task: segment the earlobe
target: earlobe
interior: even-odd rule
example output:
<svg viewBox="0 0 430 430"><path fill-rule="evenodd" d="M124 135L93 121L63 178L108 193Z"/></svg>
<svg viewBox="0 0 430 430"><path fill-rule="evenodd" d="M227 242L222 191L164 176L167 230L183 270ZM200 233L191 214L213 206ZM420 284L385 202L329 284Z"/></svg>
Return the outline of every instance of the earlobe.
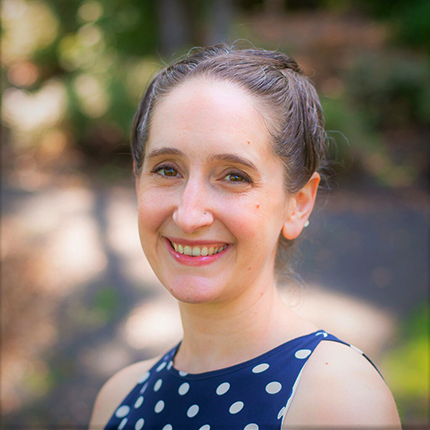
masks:
<svg viewBox="0 0 430 430"><path fill-rule="evenodd" d="M290 205L286 219L282 229L282 233L285 238L291 240L296 239L302 231L312 211L315 201L318 187L320 180L320 176L316 171L314 173L306 185L291 197Z"/></svg>

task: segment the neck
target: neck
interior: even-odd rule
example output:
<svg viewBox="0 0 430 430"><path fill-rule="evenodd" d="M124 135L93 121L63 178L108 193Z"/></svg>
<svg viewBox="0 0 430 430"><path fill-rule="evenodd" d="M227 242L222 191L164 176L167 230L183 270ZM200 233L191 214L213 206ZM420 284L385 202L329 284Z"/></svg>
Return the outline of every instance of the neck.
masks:
<svg viewBox="0 0 430 430"><path fill-rule="evenodd" d="M175 359L175 368L191 373L200 373L231 366L251 359L291 339L295 331L293 323L299 318L283 303L274 282L262 291L248 291L247 297L242 297L223 303L216 303L196 304L180 303L181 318L184 330L184 337Z"/></svg>

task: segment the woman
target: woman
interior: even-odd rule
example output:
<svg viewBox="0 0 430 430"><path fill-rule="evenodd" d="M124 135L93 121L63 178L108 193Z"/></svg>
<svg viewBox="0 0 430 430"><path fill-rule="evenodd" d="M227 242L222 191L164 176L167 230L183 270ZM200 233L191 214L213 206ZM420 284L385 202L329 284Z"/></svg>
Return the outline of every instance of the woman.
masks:
<svg viewBox="0 0 430 430"><path fill-rule="evenodd" d="M279 297L276 286L283 255L307 224L313 207L324 161L325 142L321 107L315 90L292 58L280 53L255 49L241 50L223 45L197 50L159 73L148 88L135 117L132 142L138 204L139 230L143 249L156 275L179 303L184 332L183 342L161 357L129 366L112 377L98 394L90 428L123 429L243 429L247 430L322 427L355 427L359 426L401 428L396 407L389 390L373 365L355 349L295 314Z"/></svg>

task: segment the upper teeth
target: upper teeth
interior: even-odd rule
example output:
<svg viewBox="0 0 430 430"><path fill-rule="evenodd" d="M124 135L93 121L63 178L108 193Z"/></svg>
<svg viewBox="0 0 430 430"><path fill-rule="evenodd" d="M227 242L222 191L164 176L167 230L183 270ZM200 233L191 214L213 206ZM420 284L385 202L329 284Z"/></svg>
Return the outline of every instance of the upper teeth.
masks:
<svg viewBox="0 0 430 430"><path fill-rule="evenodd" d="M228 246L226 245L219 247L214 246L206 247L192 246L192 247L187 245L185 246L171 242L173 247L178 253L196 257L199 256L203 256L212 255L221 252Z"/></svg>

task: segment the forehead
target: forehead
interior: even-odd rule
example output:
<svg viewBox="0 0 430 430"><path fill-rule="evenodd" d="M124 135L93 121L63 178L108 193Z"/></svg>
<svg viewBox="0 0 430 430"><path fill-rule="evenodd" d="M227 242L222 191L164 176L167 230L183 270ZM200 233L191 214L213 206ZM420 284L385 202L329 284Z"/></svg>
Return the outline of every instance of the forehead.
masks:
<svg viewBox="0 0 430 430"><path fill-rule="evenodd" d="M266 125L260 112L257 99L236 84L204 77L198 77L186 81L175 88L156 105L152 118L148 145L170 144L172 139L176 141L187 138L189 145L195 140L206 144L213 148L220 144L244 144L248 146L231 149L241 150L245 148L253 150L262 149L271 151L270 138Z"/></svg>

